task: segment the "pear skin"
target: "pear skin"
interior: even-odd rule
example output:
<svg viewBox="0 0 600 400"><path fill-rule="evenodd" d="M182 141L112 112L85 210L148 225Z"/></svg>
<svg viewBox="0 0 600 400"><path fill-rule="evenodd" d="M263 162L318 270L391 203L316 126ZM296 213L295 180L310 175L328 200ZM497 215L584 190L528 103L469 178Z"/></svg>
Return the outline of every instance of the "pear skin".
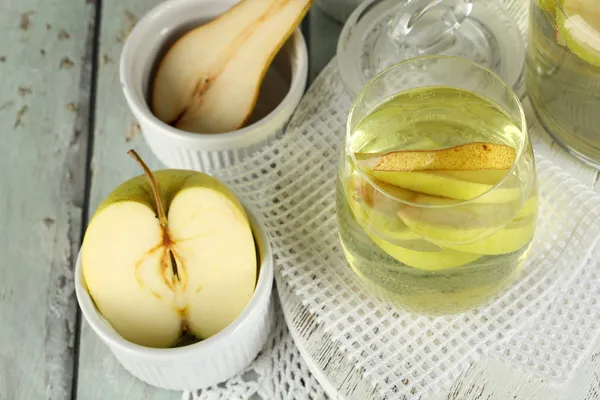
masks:
<svg viewBox="0 0 600 400"><path fill-rule="evenodd" d="M512 146L496 143L473 142L448 148L433 150L415 150L395 151L383 154L355 153L359 166L372 171L403 171L407 172L420 171L473 170L497 169L504 170L511 168L516 158L516 151Z"/></svg>
<svg viewBox="0 0 600 400"><path fill-rule="evenodd" d="M511 173L511 168L515 160L516 152L512 147L500 144L476 142L449 148L434 150L415 150L395 151L382 154L356 153L358 165L370 176L385 183L416 192L460 200L469 200L488 193L481 201L493 203L499 203L517 200L521 196L516 182L509 182L503 187L492 190L501 180L515 178Z"/></svg>

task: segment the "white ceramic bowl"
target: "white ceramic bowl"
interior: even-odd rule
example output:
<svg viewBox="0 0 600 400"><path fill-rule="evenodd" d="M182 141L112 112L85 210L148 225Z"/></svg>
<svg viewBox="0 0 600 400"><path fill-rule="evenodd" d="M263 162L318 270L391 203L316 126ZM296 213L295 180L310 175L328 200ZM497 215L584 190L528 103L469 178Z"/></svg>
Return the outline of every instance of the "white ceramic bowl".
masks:
<svg viewBox="0 0 600 400"><path fill-rule="evenodd" d="M297 28L277 55L289 58L289 90L279 105L263 118L239 130L216 134L191 133L173 127L161 121L153 115L147 103L148 83L157 58L167 43L196 25L210 21L236 4L239 0L167 0L148 12L136 25L128 37L122 51L120 62L120 78L123 91L130 108L140 125L145 140L157 158L169 168L193 169L208 172L213 169L230 166L259 150L271 142L281 134L304 93L308 71L308 56L306 44L300 31Z"/></svg>
<svg viewBox="0 0 600 400"><path fill-rule="evenodd" d="M271 296L273 280L273 265L271 249L262 224L246 209L251 224L261 257L261 262L255 291L249 303L237 319L216 335L195 344L171 349L158 349L141 346L128 341L121 337L97 310L84 285L80 253L77 261L75 273L75 286L77 299L85 319L100 338L110 349L119 361L132 375L153 386L174 390L192 390L201 389L224 381L241 372L257 355L264 345L274 323L274 311Z"/></svg>

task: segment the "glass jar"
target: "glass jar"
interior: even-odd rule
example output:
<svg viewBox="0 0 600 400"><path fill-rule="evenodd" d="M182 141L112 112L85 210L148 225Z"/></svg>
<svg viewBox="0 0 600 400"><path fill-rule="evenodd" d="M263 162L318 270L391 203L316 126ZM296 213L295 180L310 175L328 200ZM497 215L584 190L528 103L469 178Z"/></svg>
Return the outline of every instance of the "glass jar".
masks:
<svg viewBox="0 0 600 400"><path fill-rule="evenodd" d="M467 59L451 56L424 56L403 61L380 72L360 91L353 104L348 118L345 148L340 158L337 186L336 207L340 239L350 267L363 284L379 296L409 310L434 314L458 312L481 304L495 295L516 277L527 258L536 226L538 203L534 158L521 103L511 88L494 73Z"/></svg>
<svg viewBox="0 0 600 400"><path fill-rule="evenodd" d="M600 167L600 5L597 0L531 0L529 38L526 62L526 87L534 109L539 119L549 133L566 149L584 161L596 167Z"/></svg>

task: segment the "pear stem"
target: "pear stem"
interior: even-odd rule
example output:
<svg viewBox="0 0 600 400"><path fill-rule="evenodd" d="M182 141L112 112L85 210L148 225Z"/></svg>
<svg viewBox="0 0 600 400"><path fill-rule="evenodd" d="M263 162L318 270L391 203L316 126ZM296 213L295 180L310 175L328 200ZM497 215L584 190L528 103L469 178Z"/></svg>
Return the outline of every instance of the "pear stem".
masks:
<svg viewBox="0 0 600 400"><path fill-rule="evenodd" d="M150 182L154 196L156 204L159 223L165 232L166 234L168 225L166 216L160 197L159 189L158 184L152 172L135 150L131 149L127 152L140 165Z"/></svg>

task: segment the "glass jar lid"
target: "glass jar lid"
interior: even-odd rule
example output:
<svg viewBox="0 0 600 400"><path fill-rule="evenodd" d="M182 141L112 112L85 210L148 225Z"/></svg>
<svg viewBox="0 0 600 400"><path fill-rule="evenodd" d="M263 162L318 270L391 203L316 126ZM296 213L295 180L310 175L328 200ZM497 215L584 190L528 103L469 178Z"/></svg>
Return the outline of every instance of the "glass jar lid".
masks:
<svg viewBox="0 0 600 400"><path fill-rule="evenodd" d="M457 56L469 59L495 72L520 95L524 94L522 88L525 59L524 44L518 26L506 9L496 0L366 0L353 12L344 25L337 47L337 64L345 87L353 96L376 74L389 66L406 59L418 56L440 54Z"/></svg>

